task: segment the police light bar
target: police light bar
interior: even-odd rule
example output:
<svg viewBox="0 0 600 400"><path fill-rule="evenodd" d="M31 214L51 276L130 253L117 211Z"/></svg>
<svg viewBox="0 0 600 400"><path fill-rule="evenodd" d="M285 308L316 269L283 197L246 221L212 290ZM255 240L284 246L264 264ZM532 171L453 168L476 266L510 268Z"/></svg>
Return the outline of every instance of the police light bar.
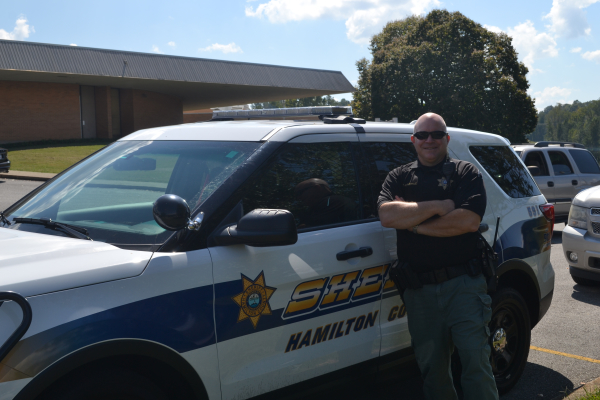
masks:
<svg viewBox="0 0 600 400"><path fill-rule="evenodd" d="M352 107L348 106L317 106L315 107L278 108L272 109L236 110L217 110L213 111L213 119L234 118L241 119L239 118L247 119L254 118L263 119L287 117L300 117L325 115L330 116L345 115L352 116Z"/></svg>

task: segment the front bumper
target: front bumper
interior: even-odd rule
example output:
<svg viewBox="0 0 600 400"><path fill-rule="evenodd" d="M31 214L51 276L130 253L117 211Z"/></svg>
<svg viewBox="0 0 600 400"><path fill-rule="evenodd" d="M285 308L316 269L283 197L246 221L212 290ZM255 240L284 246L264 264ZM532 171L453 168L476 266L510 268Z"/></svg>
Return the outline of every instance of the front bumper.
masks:
<svg viewBox="0 0 600 400"><path fill-rule="evenodd" d="M587 230L567 226L563 229L562 238L562 244L564 255L570 267L570 272L575 275L590 279L600 280L600 238L593 237ZM568 258L567 254L574 251L578 256L578 260L574 262Z"/></svg>
<svg viewBox="0 0 600 400"><path fill-rule="evenodd" d="M0 162L0 172L8 172L10 168L11 163L9 160L5 160L7 161Z"/></svg>

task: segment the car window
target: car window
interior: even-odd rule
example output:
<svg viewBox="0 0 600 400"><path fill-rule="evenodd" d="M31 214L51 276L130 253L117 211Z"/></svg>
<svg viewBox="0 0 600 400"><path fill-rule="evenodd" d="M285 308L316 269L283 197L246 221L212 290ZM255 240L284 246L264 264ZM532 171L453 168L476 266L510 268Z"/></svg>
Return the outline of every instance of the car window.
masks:
<svg viewBox="0 0 600 400"><path fill-rule="evenodd" d="M581 173L600 174L600 168L596 160L591 153L587 151L577 150L569 150L570 155L574 160L578 168Z"/></svg>
<svg viewBox="0 0 600 400"><path fill-rule="evenodd" d="M409 142L363 142L361 145L365 152L371 168L371 174L374 178L371 185L371 192L366 196L366 201L373 204L375 210L377 209L376 204L384 181L390 171L402 165L415 161L417 157L413 144Z"/></svg>
<svg viewBox="0 0 600 400"><path fill-rule="evenodd" d="M125 141L117 142L83 162L59 177L30 199L15 209L10 210L11 217L50 218L55 221L71 224L87 229L92 239L113 244L159 244L173 234L159 226L154 220L152 210L153 202L164 194L175 194L185 199L191 209L197 208L206 199L259 147L261 143L242 142L182 141ZM17 229L48 233L55 232L38 225L21 224Z"/></svg>
<svg viewBox="0 0 600 400"><path fill-rule="evenodd" d="M549 176L548 167L543 152L539 151L531 151L527 153L524 163L527 167L532 166L538 167L540 171L538 176Z"/></svg>
<svg viewBox="0 0 600 400"><path fill-rule="evenodd" d="M357 178L350 143L338 142L334 143L301 143L287 144L282 152L277 155L272 163L259 172L259 178L252 183L242 197L245 212L260 208L289 210L295 217L298 229L313 228L327 225L338 224L359 220L361 216Z"/></svg>
<svg viewBox="0 0 600 400"><path fill-rule="evenodd" d="M535 196L541 194L537 186L529 173L508 146L471 146L470 150L473 155L491 177L508 196L515 198L519 198Z"/></svg>
<svg viewBox="0 0 600 400"><path fill-rule="evenodd" d="M558 176L562 175L566 175L573 174L573 170L569 161L565 153L561 151L549 151L548 153L552 167L554 171L554 174Z"/></svg>

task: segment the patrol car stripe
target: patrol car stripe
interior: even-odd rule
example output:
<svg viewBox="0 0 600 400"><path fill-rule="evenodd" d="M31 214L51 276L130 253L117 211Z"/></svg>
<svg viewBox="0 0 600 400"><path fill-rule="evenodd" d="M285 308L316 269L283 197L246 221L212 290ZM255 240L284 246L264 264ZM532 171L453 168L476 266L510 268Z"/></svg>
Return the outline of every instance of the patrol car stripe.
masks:
<svg viewBox="0 0 600 400"><path fill-rule="evenodd" d="M215 343L213 316L213 285L201 287L167 294L124 305L84 317L52 328L20 341L2 363L30 376L34 376L56 360L76 350L94 343L117 338L138 338L158 342L170 347L179 352L184 352L207 346Z"/></svg>
<svg viewBox="0 0 600 400"><path fill-rule="evenodd" d="M500 255L500 262L515 258L523 259L534 256L550 249L551 239L550 235L547 229L547 219L543 216L539 217L520 221L514 224L504 231L496 244L495 249ZM502 243L503 250L501 253L498 245Z"/></svg>

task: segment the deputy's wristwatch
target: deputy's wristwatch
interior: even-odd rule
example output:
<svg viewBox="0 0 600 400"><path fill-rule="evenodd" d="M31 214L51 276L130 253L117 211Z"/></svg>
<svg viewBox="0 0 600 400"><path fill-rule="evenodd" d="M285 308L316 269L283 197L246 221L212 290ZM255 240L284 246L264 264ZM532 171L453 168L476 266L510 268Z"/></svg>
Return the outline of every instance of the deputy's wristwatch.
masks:
<svg viewBox="0 0 600 400"><path fill-rule="evenodd" d="M412 229L412 231L414 234L418 234L418 230L419 224L415 225Z"/></svg>

